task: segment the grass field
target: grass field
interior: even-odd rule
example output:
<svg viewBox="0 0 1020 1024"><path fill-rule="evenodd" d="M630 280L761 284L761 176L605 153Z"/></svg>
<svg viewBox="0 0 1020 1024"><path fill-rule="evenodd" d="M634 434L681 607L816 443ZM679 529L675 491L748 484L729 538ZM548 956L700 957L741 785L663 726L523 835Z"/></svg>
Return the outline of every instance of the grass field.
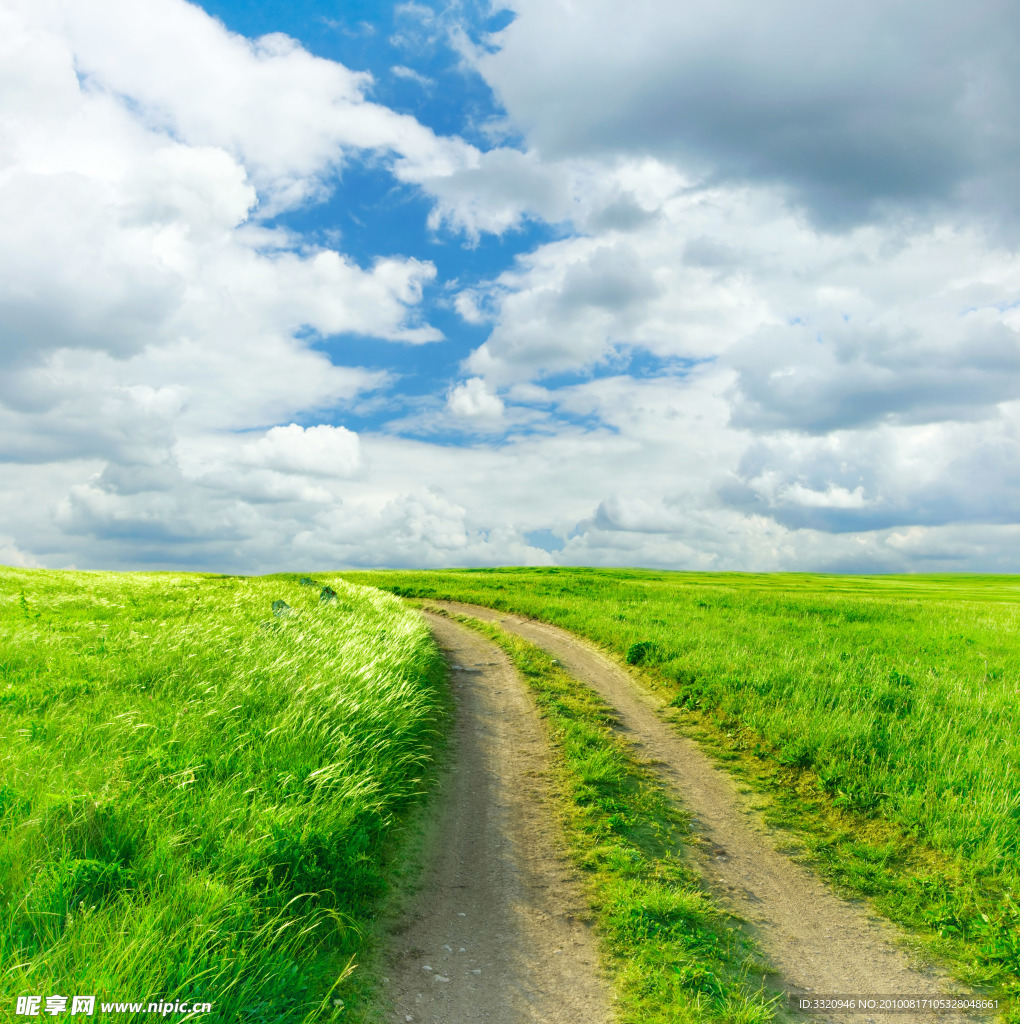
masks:
<svg viewBox="0 0 1020 1024"><path fill-rule="evenodd" d="M1000 577L820 577L793 575L681 574L622 570L510 569L433 572L348 573L343 576L410 596L448 598L514 611L563 626L605 648L666 692L680 727L696 731L732 767L773 796L772 819L795 832L822 871L846 889L869 896L884 914L913 928L966 979L1003 991L1020 992L1020 701L1019 580Z"/></svg>
<svg viewBox="0 0 1020 1024"><path fill-rule="evenodd" d="M791 833L825 874L921 935L962 977L1001 992L1020 993L1020 711L1019 580L999 577L839 577L679 574L621 570L519 569L335 574L302 586L297 575L263 578L0 570L0 997L90 994L108 1002L215 1001L217 1019L255 1022L356 1019L369 994L347 970L361 955L382 895L397 827L426 788L446 708L441 659L423 623L394 599L350 584L369 583L405 596L453 598L549 620L595 642L663 692L677 722L770 798L770 817ZM766 1019L762 998L740 979L755 960L706 901L674 850L687 828L613 736L604 707L533 648L493 631L528 680L558 744L571 848L586 872L614 969L623 1020Z"/></svg>
<svg viewBox="0 0 1020 1024"><path fill-rule="evenodd" d="M0 576L0 983L4 1012L13 1011L15 996L94 995L99 1002L212 1001L215 1019L257 1022L347 1019L359 997L357 975L346 977L384 886L384 866L395 824L423 791L446 702L441 659L422 620L389 596L318 576L316 586L300 585L297 577L249 579L176 574L114 574L2 570ZM336 598L320 601L320 584L335 587Z"/></svg>

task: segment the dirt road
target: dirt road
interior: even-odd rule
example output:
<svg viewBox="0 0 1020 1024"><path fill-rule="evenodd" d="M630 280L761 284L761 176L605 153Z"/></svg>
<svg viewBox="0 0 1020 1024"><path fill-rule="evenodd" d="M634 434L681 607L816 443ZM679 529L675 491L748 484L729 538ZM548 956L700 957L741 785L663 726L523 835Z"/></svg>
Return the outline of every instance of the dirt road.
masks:
<svg viewBox="0 0 1020 1024"><path fill-rule="evenodd" d="M500 649L464 627L436 615L427 619L448 658L457 707L453 764L442 781L426 848L423 885L391 947L388 992L394 1003L393 1021L455 1024L609 1024L608 990L600 974L585 902L571 868L556 846L557 825L547 805L548 745L524 685Z"/></svg>
<svg viewBox="0 0 1020 1024"><path fill-rule="evenodd" d="M617 712L623 734L679 802L693 813L703 842L699 861L706 882L723 904L750 923L750 931L778 970L782 987L792 994L936 995L947 988L945 977L912 966L904 952L896 945L897 931L891 924L869 913L864 905L841 899L806 868L777 851L774 839L729 775L717 768L693 741L686 739L660 718L661 700L639 687L626 671L583 641L556 627L486 608L432 600L428 604L497 623L551 653L573 675L599 692ZM887 1018L898 1023L961 1019L957 1016L910 1013ZM813 1019L865 1021L868 1017L828 1014Z"/></svg>

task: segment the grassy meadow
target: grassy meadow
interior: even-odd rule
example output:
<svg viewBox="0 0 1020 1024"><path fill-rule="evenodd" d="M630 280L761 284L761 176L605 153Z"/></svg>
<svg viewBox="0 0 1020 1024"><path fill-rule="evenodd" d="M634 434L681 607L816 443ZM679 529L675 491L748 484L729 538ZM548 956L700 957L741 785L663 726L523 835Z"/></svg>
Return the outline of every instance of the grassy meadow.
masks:
<svg viewBox="0 0 1020 1024"><path fill-rule="evenodd" d="M674 721L763 794L770 820L789 832L789 845L847 891L868 896L879 911L909 927L963 979L1020 996L1020 613L1020 580L1006 577L845 577L666 573L636 570L520 569L355 573L249 578L173 573L126 574L0 569L0 998L8 1008L18 995L96 995L99 1001L211 1000L215 1019L264 1023L358 1019L372 999L359 970L394 862L395 837L427 788L448 708L441 657L422 620L393 597L357 585L370 584L402 597L446 598L486 605L553 622L599 645L665 697ZM490 626L474 624L506 648L534 692L557 750L566 842L584 872L616 985L620 1021L767 1021L774 1012L749 978L761 977L755 953L715 909L679 853L689 826L613 732L611 711L537 650Z"/></svg>
<svg viewBox="0 0 1020 1024"><path fill-rule="evenodd" d="M445 598L487 605L555 623L595 642L664 692L679 727L696 733L722 759L770 797L770 819L789 829L806 855L843 889L868 896L882 913L912 928L965 979L1002 991L1020 992L1020 609L1020 579L1004 577L821 577L544 568L343 574L404 596Z"/></svg>
<svg viewBox="0 0 1020 1024"><path fill-rule="evenodd" d="M354 965L380 898L395 825L423 792L447 703L440 655L421 619L392 597L323 576L302 585L297 576L254 579L164 573L126 574L0 569L0 998L11 1013L16 995L94 995L108 1001L204 1000L214 1003L213 1019L259 1022L347 1019L361 997Z"/></svg>

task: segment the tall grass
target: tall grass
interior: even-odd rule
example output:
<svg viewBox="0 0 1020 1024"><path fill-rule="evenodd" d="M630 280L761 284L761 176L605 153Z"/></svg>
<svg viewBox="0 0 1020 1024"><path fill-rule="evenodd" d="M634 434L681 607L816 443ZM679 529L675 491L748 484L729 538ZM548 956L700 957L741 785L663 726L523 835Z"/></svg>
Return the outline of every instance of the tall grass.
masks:
<svg viewBox="0 0 1020 1024"><path fill-rule="evenodd" d="M616 653L661 687L680 715L708 727L725 752L768 781L786 802L788 823L798 817L813 830L812 845L834 879L878 899L883 911L953 945L956 953L971 959L971 976L1020 988L1020 609L1020 580L1008 577L911 577L867 578L643 572L636 570L517 569L411 573L346 574L407 595L450 598L505 609L559 624Z"/></svg>
<svg viewBox="0 0 1020 1024"><path fill-rule="evenodd" d="M346 976L382 888L387 841L400 814L421 793L443 708L441 658L423 622L390 596L334 581L335 599L320 602L320 589L288 578L239 579L176 574L111 574L0 570L0 990L6 1000L17 995L90 994L112 1000L190 999L213 1002L215 1019L276 1022L332 1019L350 999Z"/></svg>

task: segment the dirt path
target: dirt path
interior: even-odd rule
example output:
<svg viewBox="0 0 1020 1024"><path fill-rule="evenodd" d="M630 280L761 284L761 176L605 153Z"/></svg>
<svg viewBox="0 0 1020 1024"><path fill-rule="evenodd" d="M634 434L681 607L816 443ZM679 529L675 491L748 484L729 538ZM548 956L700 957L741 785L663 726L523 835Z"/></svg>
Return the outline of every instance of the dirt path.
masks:
<svg viewBox="0 0 1020 1024"><path fill-rule="evenodd" d="M600 976L584 898L568 864L556 849L556 822L542 808L547 799L548 743L523 684L501 650L481 637L443 617L429 615L429 624L448 657L457 709L453 763L442 782L425 852L424 883L401 929L394 936L388 967L388 992L395 1004L394 1021L454 1024L609 1024L608 991Z"/></svg>
<svg viewBox="0 0 1020 1024"><path fill-rule="evenodd" d="M562 662L567 671L595 689L616 710L625 737L690 812L704 841L699 858L707 883L727 907L750 923L752 933L778 970L782 986L792 994L935 995L946 990L945 978L911 966L905 953L895 945L898 932L891 924L870 914L864 906L841 899L807 869L776 850L774 839L729 775L715 766L694 741L684 738L659 717L662 701L640 688L623 669L583 641L557 627L486 608L450 602L429 601L437 607L491 621L541 647ZM884 1018L893 1023L961 1020L954 1014L903 1013ZM813 1019L866 1021L868 1016L827 1014Z"/></svg>

